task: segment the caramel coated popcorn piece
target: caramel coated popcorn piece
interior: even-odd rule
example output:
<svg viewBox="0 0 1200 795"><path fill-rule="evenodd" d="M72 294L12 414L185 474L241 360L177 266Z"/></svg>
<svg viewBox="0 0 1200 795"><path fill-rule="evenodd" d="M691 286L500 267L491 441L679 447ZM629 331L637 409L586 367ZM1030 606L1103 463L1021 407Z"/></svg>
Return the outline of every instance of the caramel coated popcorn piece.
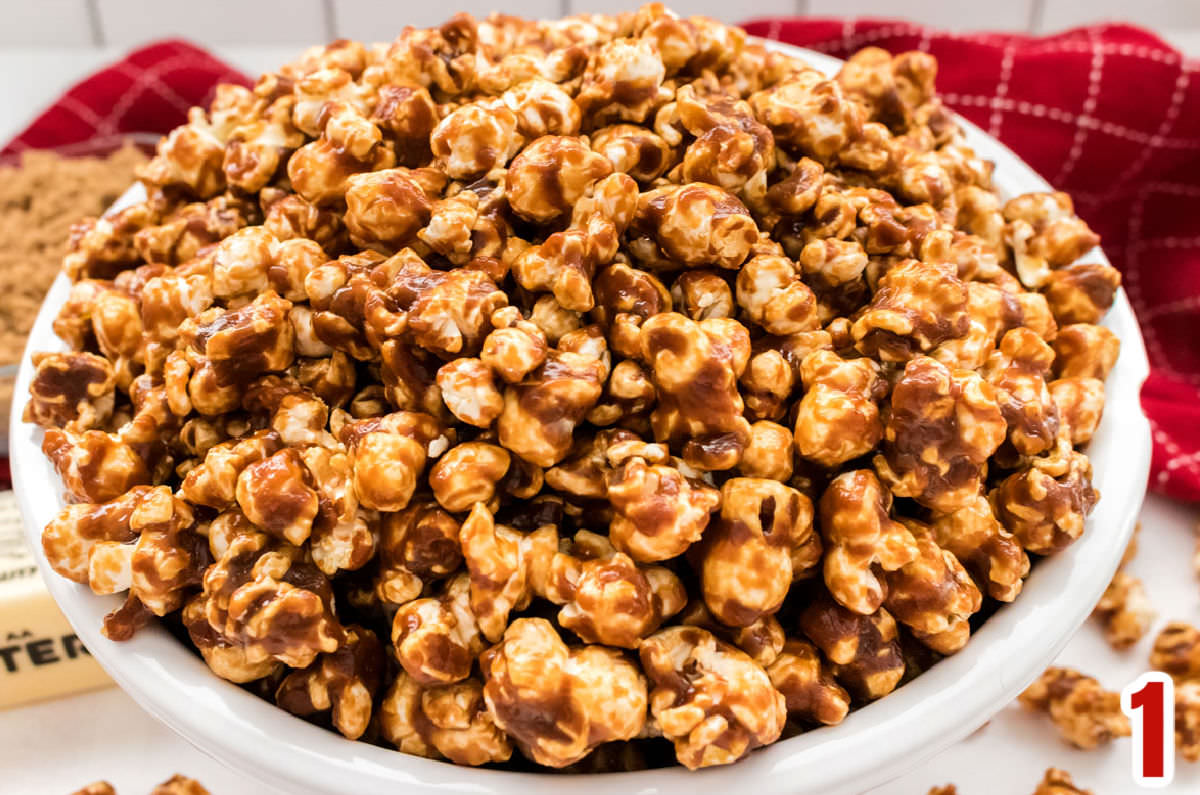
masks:
<svg viewBox="0 0 1200 795"><path fill-rule="evenodd" d="M1120 272L1105 263L1075 263L1055 271L1049 276L1043 290L1045 296L1056 321L1061 324L1096 323L1102 319L1112 305L1121 282Z"/></svg>
<svg viewBox="0 0 1200 795"><path fill-rule="evenodd" d="M690 769L733 763L755 748L775 741L782 731L786 716L786 699L772 684L766 672L742 652L716 639L711 633L696 627L674 627L663 630L644 641L640 650L642 665L654 686L650 694L650 709L665 737L674 743L677 760Z"/></svg>
<svg viewBox="0 0 1200 795"><path fill-rule="evenodd" d="M1029 558L1017 540L993 514L992 506L984 496L980 495L964 506L952 512L935 516L930 529L937 544L955 556L973 576L977 584L993 598L1005 602L1013 601L1019 594L1030 568Z"/></svg>
<svg viewBox="0 0 1200 795"><path fill-rule="evenodd" d="M384 145L381 132L352 105L340 102L331 102L321 115L326 122L319 138L299 148L288 160L287 175L296 193L312 204L321 207L335 207L345 199L348 179L355 174L389 168L396 164L393 150Z"/></svg>
<svg viewBox="0 0 1200 795"><path fill-rule="evenodd" d="M613 166L603 155L593 152L580 138L569 136L548 136L535 139L516 156L509 167L508 182L509 201L513 211L522 217L533 222L546 223L567 212L585 195L594 182L610 174Z"/></svg>
<svg viewBox="0 0 1200 795"><path fill-rule="evenodd" d="M549 351L544 362L519 384L511 385L505 390L504 405L496 425L501 445L529 463L542 467L549 467L562 460L570 449L573 431L601 397L606 368L597 356L561 349L562 342L560 338L560 348Z"/></svg>
<svg viewBox="0 0 1200 795"><path fill-rule="evenodd" d="M74 283L82 279L109 279L124 269L137 264L136 234L158 221L157 214L147 203L138 203L119 212L99 218L85 218L73 224L66 244L67 252L63 261L64 270Z"/></svg>
<svg viewBox="0 0 1200 795"><path fill-rule="evenodd" d="M743 414L744 404L736 388L736 379L745 368L749 350L744 328L734 320L716 319L698 323L676 313L663 313L653 317L643 325L641 335L641 354L650 365L659 400L650 418L657 440L673 443L686 439L682 446L683 457L690 465L707 470L729 469L736 465L749 441L750 427Z"/></svg>
<svg viewBox="0 0 1200 795"><path fill-rule="evenodd" d="M906 361L921 353L927 353L946 341L964 336L969 330L967 290L951 266L906 260L890 268L880 280L870 304L854 323L852 331L858 350L864 354L878 356L882 361L897 362Z"/></svg>
<svg viewBox="0 0 1200 795"><path fill-rule="evenodd" d="M614 365L603 395L596 405L587 415L587 420L596 426L606 426L643 417L656 401L657 392L646 368L636 361L624 360Z"/></svg>
<svg viewBox="0 0 1200 795"><path fill-rule="evenodd" d="M917 550L917 556L897 570L885 573L886 595L884 603L895 618L909 628L917 639L940 654L952 654L966 645L970 631L968 618L981 608L982 595L956 556L937 544L928 528L911 523Z"/></svg>
<svg viewBox="0 0 1200 795"><path fill-rule="evenodd" d="M475 678L449 685L424 686L402 671L390 686L379 708L380 732L387 741L405 753L434 758L443 757L458 764L475 766L509 760L512 751L508 737L496 724L483 698L483 685Z"/></svg>
<svg viewBox="0 0 1200 795"><path fill-rule="evenodd" d="M424 469L427 458L446 449L448 443L438 423L430 416L414 412L395 412L381 417L358 420L341 428L340 437L352 452L354 486L359 502L365 507L383 511L402 510L412 498L418 477Z"/></svg>
<svg viewBox="0 0 1200 795"><path fill-rule="evenodd" d="M220 299L229 299L245 295L255 295L265 291L270 284L268 272L273 265L279 242L265 227L255 226L241 229L217 243L212 260L212 289L214 297Z"/></svg>
<svg viewBox="0 0 1200 795"><path fill-rule="evenodd" d="M48 563L60 575L76 582L87 584L92 576L91 554L98 548L102 550L115 545L123 547L136 541L136 534L130 526L132 514L151 491L150 487L144 486L134 488L109 502L97 504L79 503L67 506L44 528L42 535L42 547ZM112 584L102 592L116 593L129 587L132 575L126 559L117 569L106 572L105 581ZM118 587L121 581L125 587Z"/></svg>
<svg viewBox="0 0 1200 795"><path fill-rule="evenodd" d="M495 190L486 200L481 198L481 194L473 190L463 190L450 197L433 202L429 207L427 226L417 232L417 237L434 251L457 265L469 263L475 250L482 252L487 244L482 238L476 239L476 230L482 232L489 222L489 207L499 199Z"/></svg>
<svg viewBox="0 0 1200 795"><path fill-rule="evenodd" d="M460 421L479 427L488 427L502 413L504 402L493 372L480 359L460 358L444 365L437 371L437 383L446 406Z"/></svg>
<svg viewBox="0 0 1200 795"><path fill-rule="evenodd" d="M791 402L801 385L802 363L806 356L817 351L834 349L831 331L821 329L782 336L765 336L755 340L751 347L752 357L741 379L749 416L785 419Z"/></svg>
<svg viewBox="0 0 1200 795"><path fill-rule="evenodd" d="M665 264L674 263L674 267L703 267L736 268L743 263L758 238L758 230L747 209L737 198L718 187L698 182L654 189L639 196L632 232L637 236L631 244L636 257L650 264Z"/></svg>
<svg viewBox="0 0 1200 795"><path fill-rule="evenodd" d="M480 175L497 166L503 166L516 153L521 140L516 131L517 119L514 113L501 103L470 103L460 107L443 118L434 129L430 138L431 151L451 178L467 178Z"/></svg>
<svg viewBox="0 0 1200 795"><path fill-rule="evenodd" d="M576 101L591 127L607 121L643 122L659 98L666 71L662 59L650 39L615 39L601 45L589 58Z"/></svg>
<svg viewBox="0 0 1200 795"><path fill-rule="evenodd" d="M1181 684L1177 684L1175 688L1175 746L1182 757L1189 762L1200 762L1200 682L1187 681Z"/></svg>
<svg viewBox="0 0 1200 795"><path fill-rule="evenodd" d="M375 589L378 596L384 602L401 605L419 596L425 582L447 578L461 566L462 557L458 539L460 523L446 511L431 503L423 502L410 505L401 511L385 513L380 521L378 550L379 566Z"/></svg>
<svg viewBox="0 0 1200 795"><path fill-rule="evenodd" d="M197 317L212 306L215 299L212 281L203 274L182 275L176 271L161 274L148 279L142 288L140 296L142 326L148 338L166 343L178 339L183 322ZM311 251L306 243L299 246L302 251ZM284 250L282 260L287 261L288 250ZM303 257L291 257L299 262ZM268 281L272 272L268 266Z"/></svg>
<svg viewBox="0 0 1200 795"><path fill-rule="evenodd" d="M646 721L647 682L634 664L616 650L596 645L569 648L546 620L525 618L514 621L505 631L501 642L484 653L479 662L485 679L484 698L497 725L534 761L552 767L563 767L583 758L601 743L631 739L640 733Z"/></svg>
<svg viewBox="0 0 1200 795"><path fill-rule="evenodd" d="M670 145L653 131L634 124L615 124L595 131L589 136L592 149L607 158L615 171L627 174L642 183L650 182L668 170L673 164L675 156Z"/></svg>
<svg viewBox="0 0 1200 795"><path fill-rule="evenodd" d="M429 471L429 484L435 498L442 507L451 512L461 512L467 510L476 503L488 504L496 497L497 485L509 468L511 459L509 453L501 447L481 442L469 442L449 448Z"/></svg>
<svg viewBox="0 0 1200 795"><path fill-rule="evenodd" d="M585 642L633 649L662 623L683 608L687 598L685 589L677 576L669 569L657 566L639 567L626 555L617 551L606 537L580 530L566 550L555 554L545 571L544 582L534 584L540 594L552 602L563 605L557 616L559 624L577 635Z"/></svg>
<svg viewBox="0 0 1200 795"><path fill-rule="evenodd" d="M682 553L701 537L709 523L709 516L720 504L720 493L703 482L685 475L677 466L668 465L667 452L663 446L633 442L616 446L607 453L613 470L606 475L606 492L615 512L610 529L610 538L615 547L639 562L652 562L669 559Z"/></svg>
<svg viewBox="0 0 1200 795"><path fill-rule="evenodd" d="M1029 552L1045 554L1067 546L1084 532L1084 520L1098 501L1099 494L1092 486L1091 462L1082 454L1072 451L1064 455L1033 459L1029 466L1007 477L989 496L995 514Z"/></svg>
<svg viewBox="0 0 1200 795"><path fill-rule="evenodd" d="M305 142L305 136L293 125L292 116L294 101L292 97L280 97L268 105L261 118L240 124L233 129L226 144L222 166L227 184L247 193L255 193L266 187L295 149Z"/></svg>
<svg viewBox="0 0 1200 795"><path fill-rule="evenodd" d="M1150 663L1153 668L1168 673L1178 683L1200 678L1200 631L1185 622L1172 621L1163 628L1155 639L1150 658Z"/></svg>
<svg viewBox="0 0 1200 795"><path fill-rule="evenodd" d="M345 196L347 208L344 220L352 242L359 246L375 248L385 253L393 253L414 241L417 232L430 221L431 203L421 184L404 167L354 175L347 179Z"/></svg>
<svg viewBox="0 0 1200 795"><path fill-rule="evenodd" d="M536 301L530 311L529 320L541 330L550 344L556 345L561 337L573 331L577 330L583 325L578 313L563 306L552 295L542 295Z"/></svg>
<svg viewBox="0 0 1200 795"><path fill-rule="evenodd" d="M190 502L219 510L230 507L236 501L236 486L241 472L248 466L277 453L282 447L282 441L276 432L263 430L241 439L232 440L213 445L206 452L202 461L188 472L180 487L183 496Z"/></svg>
<svg viewBox="0 0 1200 795"><path fill-rule="evenodd" d="M541 579L557 544L557 536L552 526L542 527L527 536L506 526L496 524L490 511L480 503L476 503L461 527L459 537L466 566L471 575L471 608L482 632L490 641L497 642L503 634L510 611L526 607L533 595L534 583Z"/></svg>
<svg viewBox="0 0 1200 795"><path fill-rule="evenodd" d="M672 295L658 278L649 272L634 268L624 263L615 263L599 272L594 282L595 305L592 311L598 323L609 327L610 343L615 353L632 358L641 358L640 326L649 317L672 309Z"/></svg>
<svg viewBox="0 0 1200 795"><path fill-rule="evenodd" d="M363 568L375 555L379 526L379 518L377 513L360 505L353 487L350 456L342 450L328 447L312 446L302 452L306 466L317 484L318 514L314 520L310 540L310 547L314 563L326 574L332 576L341 571L353 571Z"/></svg>
<svg viewBox="0 0 1200 795"><path fill-rule="evenodd" d="M226 312L216 308L207 311L195 318L194 324L185 324L183 335L191 344L187 353L192 372L187 389L193 408L200 413L209 416L237 409L245 384L264 372L282 371L292 364L294 357L294 329L287 319L292 304L271 291L262 293L252 302L238 309Z"/></svg>
<svg viewBox="0 0 1200 795"><path fill-rule="evenodd" d="M839 296L847 296L854 290L862 287L861 278L868 263L868 256L861 243L854 240L841 240L834 238L812 240L804 246L799 255L798 260L803 272L823 300L823 310L830 308L829 304L837 302Z"/></svg>
<svg viewBox="0 0 1200 795"><path fill-rule="evenodd" d="M1103 623L1106 640L1116 649L1124 649L1136 643L1148 632L1156 614L1149 601L1141 580L1118 570L1092 613Z"/></svg>
<svg viewBox="0 0 1200 795"><path fill-rule="evenodd" d="M778 145L798 154L807 155L826 164L844 147L861 133L865 115L861 105L847 97L838 83L826 78L814 69L804 69L793 73L777 84L751 96L750 101L756 115L772 132Z"/></svg>
<svg viewBox="0 0 1200 795"><path fill-rule="evenodd" d="M718 272L707 270L688 270L677 276L671 288L671 297L673 302L682 312L698 322L710 318L733 317L735 310L734 298L728 283Z"/></svg>
<svg viewBox="0 0 1200 795"><path fill-rule="evenodd" d="M949 367L959 369L978 369L986 363L1004 332L1019 321L1025 321L1026 317L1019 296L999 287L982 282L972 281L967 283L967 306L970 319L967 332L964 336L946 341L929 354Z"/></svg>
<svg viewBox="0 0 1200 795"><path fill-rule="evenodd" d="M783 256L761 255L753 258L740 268L736 281L736 295L738 304L749 318L770 334L785 335L815 330L818 326L816 299L811 289L802 282L793 264Z"/></svg>
<svg viewBox="0 0 1200 795"><path fill-rule="evenodd" d="M89 557L89 581L94 591L119 591L122 577L111 578L113 562L105 553L115 553L121 569L128 567L130 596L155 615L164 616L182 606L186 589L198 584L209 559L203 541L195 531L194 515L189 505L171 494L167 487L159 486L145 493L129 517L129 530L138 537L126 561L122 551L110 546L94 549ZM104 589L97 589L98 579L106 580Z"/></svg>
<svg viewBox="0 0 1200 795"><path fill-rule="evenodd" d="M720 516L705 533L703 556L700 566L701 588L707 606L719 621L733 627L748 626L763 616L776 612L786 596L796 575L793 569L793 556L813 532L813 505L807 496L776 481L752 478L733 478L722 484Z"/></svg>
<svg viewBox="0 0 1200 795"><path fill-rule="evenodd" d="M475 55L479 41L478 24L468 14L456 14L441 26L427 29L406 28L387 48L383 63L387 76L395 83L435 87L451 96L458 96L473 86L477 76Z"/></svg>
<svg viewBox="0 0 1200 795"><path fill-rule="evenodd" d="M327 252L333 252L345 245L346 234L341 216L327 208L318 207L297 194L291 194L266 188L260 196L264 214L263 225L281 241L296 238L311 239Z"/></svg>
<svg viewBox="0 0 1200 795"><path fill-rule="evenodd" d="M283 664L256 648L248 648L237 641L225 637L210 625L206 616L207 600L200 594L188 601L181 612L181 619L191 641L213 672L222 678L235 683L247 683L273 676L284 668Z"/></svg>
<svg viewBox="0 0 1200 795"><path fill-rule="evenodd" d="M934 97L934 82L937 72L936 59L924 52L908 52L894 56L879 47L866 47L853 54L844 64L837 77L838 82L848 94L859 99L867 106L871 118L882 122L898 132L904 131L912 124L914 112Z"/></svg>
<svg viewBox="0 0 1200 795"><path fill-rule="evenodd" d="M773 686L785 696L788 717L812 724L834 725L841 722L849 712L850 698L846 691L837 683L829 666L821 658L820 654L812 644L802 640L789 639L776 659L765 667Z"/></svg>
<svg viewBox="0 0 1200 795"><path fill-rule="evenodd" d="M133 447L120 440L117 435L94 429L80 433L52 428L46 431L42 444L42 451L51 462L62 481L64 488L74 501L99 503L117 499L136 486L149 484L152 479L146 462Z"/></svg>
<svg viewBox="0 0 1200 795"><path fill-rule="evenodd" d="M250 520L268 532L295 545L300 545L308 538L319 509L319 497L314 487L315 483L300 454L293 448L287 448L269 457L249 465L238 476L236 491L239 506Z"/></svg>
<svg viewBox="0 0 1200 795"><path fill-rule="evenodd" d="M801 378L806 389L799 403L794 433L797 451L806 458L831 468L867 453L877 445L884 433L878 403L886 391L886 383L881 376L878 364L867 358L845 360L832 351L818 350L805 357L801 364Z"/></svg>
<svg viewBox="0 0 1200 795"><path fill-rule="evenodd" d="M898 629L895 619L882 607L870 615L862 615L846 609L824 593L806 608L800 618L800 629L821 651L833 666L835 678L856 700L865 701L879 699L894 690L905 673L906 664L898 639Z"/></svg>
<svg viewBox="0 0 1200 795"><path fill-rule="evenodd" d="M684 85L676 92L675 103L681 126L695 138L684 154L681 176L682 180L707 182L744 195L761 193L767 172L775 160L774 138L769 130L754 117L752 108L743 100L732 100L723 96L702 96L693 85ZM666 112L665 108L660 110L659 119Z"/></svg>
<svg viewBox="0 0 1200 795"><path fill-rule="evenodd" d="M794 468L793 434L785 427L776 423L767 421L760 421L752 424L750 441L738 466L738 472L747 477L762 478L786 482L791 478Z"/></svg>
<svg viewBox="0 0 1200 795"><path fill-rule="evenodd" d="M212 117L201 108L190 108L188 115L188 123L175 129L158 143L156 156L142 167L140 176L150 184L162 187L176 187L200 198L209 198L225 187L225 176L223 171L224 143L230 131L228 122L223 123L220 112L213 112ZM239 87L223 86L224 90L214 102L214 111L218 111L218 103L223 99L233 99L236 91L245 91Z"/></svg>
<svg viewBox="0 0 1200 795"><path fill-rule="evenodd" d="M233 681L244 681L266 675L271 658L300 669L308 666L322 653L333 653L344 643L344 630L333 612L333 593L328 579L314 566L303 561L297 548L274 544L264 533L245 532L233 537L224 553L204 573L202 594L193 602L193 621L189 626L189 633L214 672Z"/></svg>
<svg viewBox="0 0 1200 795"><path fill-rule="evenodd" d="M87 353L66 353L62 354L34 354L36 372L30 385L30 401L27 405L23 419L46 428L68 428L86 430L103 426L112 415L115 401L115 376L109 360Z"/></svg>
<svg viewBox="0 0 1200 795"><path fill-rule="evenodd" d="M335 652L324 654L308 668L294 672L284 679L276 692L276 703L293 714L305 717L331 709L333 725L348 739L358 739L366 730L371 717L374 698L380 689L385 662L383 648L373 633L360 627L346 627L346 643Z"/></svg>
<svg viewBox="0 0 1200 795"><path fill-rule="evenodd" d="M1049 391L1057 409L1060 426L1072 445L1082 445L1091 440L1102 418L1105 401L1104 383L1097 378L1076 377L1060 378L1049 383Z"/></svg>
<svg viewBox="0 0 1200 795"><path fill-rule="evenodd" d="M389 289L389 295L407 315L408 329L415 344L434 354L457 354L470 355L478 351L490 328L491 314L507 302L506 297L486 273L467 268L436 272L409 251L398 255L400 266Z"/></svg>
<svg viewBox="0 0 1200 795"><path fill-rule="evenodd" d="M491 319L494 329L485 339L480 355L480 360L507 383L519 383L544 362L547 355L547 341L543 332L534 324L523 319L516 307L505 307L494 312Z"/></svg>
<svg viewBox="0 0 1200 795"><path fill-rule="evenodd" d="M1049 768L1032 795L1092 795L1092 791L1083 789L1077 786L1068 772L1055 768Z"/></svg>
<svg viewBox="0 0 1200 795"><path fill-rule="evenodd" d="M1006 333L1001 340L998 350L992 353L982 369L983 377L996 388L996 396L1007 427L1008 439L1019 454L1035 455L1053 447L1060 423L1057 407L1047 387L1046 380L1054 358L1053 350L1034 332L1025 328L1017 328Z"/></svg>
<svg viewBox="0 0 1200 795"><path fill-rule="evenodd" d="M830 483L820 499L820 526L828 547L824 560L824 579L834 597L844 606L863 615L875 613L884 602L886 586L878 571L895 571L917 559L920 549L908 528L890 518L891 494L882 487L877 477L869 470L857 470L841 474Z"/></svg>
<svg viewBox="0 0 1200 795"><path fill-rule="evenodd" d="M503 93L502 100L517 116L519 132L529 141L548 134L567 136L578 135L581 123L581 113L572 96L552 81L541 78L534 78L515 85Z"/></svg>
<svg viewBox="0 0 1200 795"><path fill-rule="evenodd" d="M976 496L982 487L983 469L989 457L1001 445L1007 427L993 388L976 374L968 371L952 371L932 358L919 357L909 362L893 388L886 418L882 454L875 457L874 464L881 478L896 496L909 497L936 511L951 511L963 506Z"/></svg>
<svg viewBox="0 0 1200 795"><path fill-rule="evenodd" d="M1012 249L1017 272L1025 286L1031 288L1042 287L1050 277L1051 270L1069 265L1098 243L1099 239L1082 220L1075 216L1072 201L1066 193L1057 192L1024 194L1009 200L1002 210L1007 224L1005 236Z"/></svg>
<svg viewBox="0 0 1200 795"><path fill-rule="evenodd" d="M1081 749L1093 749L1118 737L1129 736L1131 730L1128 719L1120 712L1120 694L1104 690L1098 681L1071 669L1051 667L1020 695L1019 701L1028 708L1049 713L1063 739Z"/></svg>
<svg viewBox="0 0 1200 795"><path fill-rule="evenodd" d="M437 596L411 600L401 605L392 623L392 640L398 660L407 673L418 683L428 685L447 684L464 680L469 676L474 659L483 650L485 643L471 605L471 579L466 573L459 573L448 581Z"/></svg>
<svg viewBox="0 0 1200 795"><path fill-rule="evenodd" d="M1115 364L1120 348L1120 341L1112 331L1102 326L1081 323L1068 325L1061 328L1053 344L1055 352L1054 372L1060 378L1083 377L1105 380Z"/></svg>

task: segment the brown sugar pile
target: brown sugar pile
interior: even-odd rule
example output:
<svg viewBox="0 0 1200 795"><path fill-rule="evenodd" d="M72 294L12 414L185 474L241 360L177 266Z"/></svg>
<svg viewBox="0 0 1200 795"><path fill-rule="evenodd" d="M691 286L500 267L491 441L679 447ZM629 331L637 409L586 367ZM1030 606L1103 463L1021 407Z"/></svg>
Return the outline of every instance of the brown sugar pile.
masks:
<svg viewBox="0 0 1200 795"><path fill-rule="evenodd" d="M82 217L101 213L132 184L134 168L146 159L135 146L129 143L107 156L67 158L48 151L30 151L23 154L19 166L0 166L0 297L0 366L17 362L44 295L58 273L71 225Z"/></svg>

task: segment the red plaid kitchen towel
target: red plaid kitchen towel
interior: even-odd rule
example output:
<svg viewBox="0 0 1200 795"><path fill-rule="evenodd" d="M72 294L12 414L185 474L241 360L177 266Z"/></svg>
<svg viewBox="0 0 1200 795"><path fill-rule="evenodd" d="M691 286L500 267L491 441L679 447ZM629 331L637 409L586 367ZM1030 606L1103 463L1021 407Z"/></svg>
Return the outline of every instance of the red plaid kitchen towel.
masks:
<svg viewBox="0 0 1200 795"><path fill-rule="evenodd" d="M246 77L210 54L184 41L169 40L152 44L132 52L119 61L78 83L46 110L0 152L0 158L11 157L26 149L50 148L65 153L80 152L93 153L117 148L126 137L140 133L165 133L184 121L189 107L208 103L218 82L235 82L250 85Z"/></svg>
<svg viewBox="0 0 1200 795"><path fill-rule="evenodd" d="M894 51L922 48L940 59L938 86L948 104L1007 144L1056 186L1073 194L1079 213L1103 236L1106 253L1123 272L1125 286L1142 325L1153 370L1143 392L1143 404L1153 426L1155 447L1151 484L1156 490L1184 499L1200 500L1200 230L1191 207L1200 202L1200 76L1192 78L1197 66L1150 33L1123 25L1102 25L1042 38L1003 34L951 34L912 24L873 20L760 20L747 25L750 32L844 57L863 46L876 45ZM145 47L75 87L4 150L0 157L30 147L86 146L89 140L136 132L163 133L184 120L187 106L205 102L217 81L245 79L226 65L185 42L169 41Z"/></svg>

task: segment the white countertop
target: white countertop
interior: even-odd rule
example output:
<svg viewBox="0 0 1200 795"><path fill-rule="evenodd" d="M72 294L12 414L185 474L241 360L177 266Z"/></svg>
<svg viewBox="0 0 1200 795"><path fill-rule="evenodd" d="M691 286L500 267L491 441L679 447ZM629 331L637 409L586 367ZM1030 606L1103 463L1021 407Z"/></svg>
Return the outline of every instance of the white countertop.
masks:
<svg viewBox="0 0 1200 795"><path fill-rule="evenodd" d="M0 713L0 771L4 771L4 792L14 795L64 795L100 778L112 782L123 795L141 795L176 772L197 778L215 795L257 795L259 788L195 749L156 722L115 688ZM930 786L954 782L962 795L1021 795L1032 792L1046 767L1057 766L1072 772L1077 783L1104 795L1136 791L1130 780L1130 742L1124 739L1098 751L1080 752L1061 742L1047 719L1010 706L976 734L925 763L901 779L872 791L872 795L924 795ZM1200 510L1151 496L1144 510L1140 552L1129 571L1145 581L1151 600L1160 612L1157 628L1169 618L1200 624L1200 587L1190 563L1195 543L1193 528ZM119 49L9 49L0 53L0 142L19 132L33 116L77 80L121 55ZM1110 689L1119 689L1145 670L1153 632L1132 650L1116 653L1106 645L1096 625L1090 621L1069 644L1058 662L1077 667L1097 677ZM259 73L296 55L294 47L237 45L216 48L217 55L250 74ZM1200 765L1180 761L1172 792L1200 792ZM1197 54L1200 50L1199 35L1173 42Z"/></svg>

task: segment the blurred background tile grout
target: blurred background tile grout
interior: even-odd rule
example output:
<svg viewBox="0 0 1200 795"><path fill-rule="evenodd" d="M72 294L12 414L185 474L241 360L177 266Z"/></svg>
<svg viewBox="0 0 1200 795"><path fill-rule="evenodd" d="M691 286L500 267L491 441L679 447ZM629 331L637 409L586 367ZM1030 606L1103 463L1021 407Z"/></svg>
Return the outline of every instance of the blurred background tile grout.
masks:
<svg viewBox="0 0 1200 795"><path fill-rule="evenodd" d="M254 43L305 45L338 37L383 38L407 24L432 25L446 15L445 4L398 2L391 0L290 0L287 14L278 14L278 4L251 0L209 0L200 4L187 0L41 0L33 2L4 2L5 25L0 28L0 49L19 47L47 48L70 47L101 49L110 46L126 48L150 39L182 35L206 47ZM1089 0L1013 0L1004 3L948 0L910 0L901 7L890 0L756 0L747 4L720 0L679 0L669 5L683 14L704 14L729 22L756 16L791 14L892 17L901 16L910 21L960 31L981 29L1023 31L1040 34L1117 18L1147 27L1178 44L1200 41L1200 3L1195 0ZM510 0L502 5L492 0L461 0L454 6L481 16L500 5L506 13L545 17L584 12L609 12L636 8L639 0ZM186 30L178 21L187 18Z"/></svg>

